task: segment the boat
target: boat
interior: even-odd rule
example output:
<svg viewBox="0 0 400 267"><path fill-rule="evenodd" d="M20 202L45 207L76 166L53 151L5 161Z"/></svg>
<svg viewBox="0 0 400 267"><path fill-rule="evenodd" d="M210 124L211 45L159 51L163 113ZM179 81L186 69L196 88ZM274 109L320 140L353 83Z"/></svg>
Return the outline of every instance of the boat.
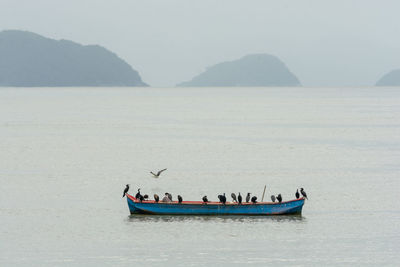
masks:
<svg viewBox="0 0 400 267"><path fill-rule="evenodd" d="M145 200L141 201L129 194L126 194L129 209L131 214L146 214L169 215L278 215L301 214L305 200L303 197L298 199L282 202L269 202L243 203L239 204L235 202L228 202L224 204L220 202L209 202L205 203L201 201L184 201L180 203L176 201L168 202L156 202L153 200Z"/></svg>

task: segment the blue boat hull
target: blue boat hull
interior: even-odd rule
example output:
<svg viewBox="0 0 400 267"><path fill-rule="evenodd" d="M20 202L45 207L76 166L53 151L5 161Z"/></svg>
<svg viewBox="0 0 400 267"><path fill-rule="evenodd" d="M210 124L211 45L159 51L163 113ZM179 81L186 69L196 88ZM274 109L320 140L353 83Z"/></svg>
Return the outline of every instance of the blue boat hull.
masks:
<svg viewBox="0 0 400 267"><path fill-rule="evenodd" d="M238 203L228 203L225 205L215 202L205 204L201 202L190 202L190 201L181 203L173 202L166 203L160 202L156 203L153 201L147 201L139 202L132 195L127 195L128 206L131 214L137 214L182 215L278 215L297 214L301 214L302 208L304 204L304 198L280 203L265 202L256 204L250 203L236 204Z"/></svg>

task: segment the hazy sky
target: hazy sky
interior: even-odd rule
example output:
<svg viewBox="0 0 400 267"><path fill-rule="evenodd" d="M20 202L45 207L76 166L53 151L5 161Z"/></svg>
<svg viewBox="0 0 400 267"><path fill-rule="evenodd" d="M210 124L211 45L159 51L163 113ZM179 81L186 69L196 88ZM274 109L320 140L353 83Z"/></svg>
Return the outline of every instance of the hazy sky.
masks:
<svg viewBox="0 0 400 267"><path fill-rule="evenodd" d="M99 44L113 51L126 61L139 72L145 82L153 86L171 86L190 79L204 70L208 66L223 61L236 59L250 53L268 53L280 57L305 86L368 86L373 84L385 73L395 68L400 68L400 1L396 0L336 0L332 1L316 0L197 0L115 0L111 1L89 0L0 0L0 30L17 29L32 31L50 38L67 39L84 44Z"/></svg>

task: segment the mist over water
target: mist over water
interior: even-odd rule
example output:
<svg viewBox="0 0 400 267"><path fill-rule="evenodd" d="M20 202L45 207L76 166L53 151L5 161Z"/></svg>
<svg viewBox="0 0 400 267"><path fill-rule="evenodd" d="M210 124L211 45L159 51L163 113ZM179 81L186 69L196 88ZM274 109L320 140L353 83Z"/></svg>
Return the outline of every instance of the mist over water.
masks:
<svg viewBox="0 0 400 267"><path fill-rule="evenodd" d="M313 265L392 265L400 260L398 253L400 245L400 209L398 205L400 189L400 90L394 88L141 88L1 88L0 94L0 266L125 266L129 264L141 264L145 266L218 266ZM121 198L126 183L131 183L131 195L139 187L150 196L170 191L175 199L179 193L186 200L200 200L203 195L214 201L220 193L251 193L261 198L263 187L267 186L266 199L272 194L281 193L284 200L293 199L296 188L304 187L309 196L301 216L268 217L130 216L125 197ZM148 172L168 168L159 179L154 179Z"/></svg>

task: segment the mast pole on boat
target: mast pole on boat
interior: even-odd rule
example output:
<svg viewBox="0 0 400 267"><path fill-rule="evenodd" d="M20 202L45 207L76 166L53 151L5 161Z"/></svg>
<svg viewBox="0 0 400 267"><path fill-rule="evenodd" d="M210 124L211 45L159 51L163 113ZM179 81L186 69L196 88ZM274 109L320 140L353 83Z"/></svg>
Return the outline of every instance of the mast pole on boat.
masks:
<svg viewBox="0 0 400 267"><path fill-rule="evenodd" d="M263 202L266 189L266 185L265 184L264 189L262 196L262 201L260 202Z"/></svg>

